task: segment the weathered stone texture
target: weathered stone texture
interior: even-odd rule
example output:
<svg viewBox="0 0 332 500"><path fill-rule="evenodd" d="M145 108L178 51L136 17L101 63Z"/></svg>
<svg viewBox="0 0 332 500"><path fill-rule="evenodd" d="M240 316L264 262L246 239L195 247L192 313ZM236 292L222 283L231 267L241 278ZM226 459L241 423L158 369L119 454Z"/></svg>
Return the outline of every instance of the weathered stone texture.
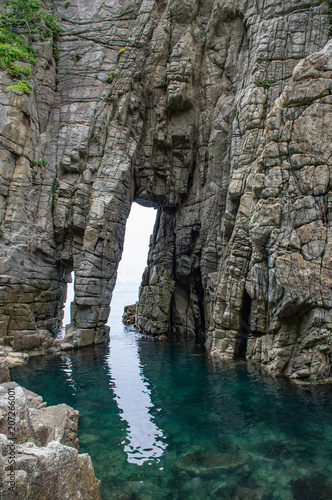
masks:
<svg viewBox="0 0 332 500"><path fill-rule="evenodd" d="M10 376L9 369L6 362L2 359L0 357L0 383L9 382L10 380Z"/></svg>
<svg viewBox="0 0 332 500"><path fill-rule="evenodd" d="M75 270L75 299L65 341L78 346L106 341L109 334L106 323L123 243L125 224L132 201L159 208L136 315L139 328L153 334L206 335L210 352L225 357L244 356L262 362L272 371L302 378L328 378L331 364L331 286L329 246L330 140L330 69L329 23L326 4L317 5L316 0L236 0L167 0L77 1L65 9L62 1L50 2L64 29L57 43L60 55L58 67L46 65L52 49L49 42L39 45L40 58L34 73L34 92L32 98L9 92L0 93L1 114L2 236L0 243L2 335L10 335L7 317L26 307L33 326L22 330L46 329L55 333L61 321L65 284ZM30 160L48 160L42 168L31 167Z"/></svg>
<svg viewBox="0 0 332 500"><path fill-rule="evenodd" d="M100 483L95 477L92 463L88 454L78 454L77 426L78 418L78 412L64 404L48 408L41 397L34 393L25 389L13 382L0 384L0 435L1 493L7 499L21 498L56 499L62 498L70 500L76 498L88 500L93 498L100 499L99 487ZM10 389L11 401L15 408L15 427L8 429L9 393ZM10 459L10 455L15 455L15 491L10 490L11 485L9 481L9 467L13 463Z"/></svg>
<svg viewBox="0 0 332 500"><path fill-rule="evenodd" d="M134 304L125 306L124 308L124 312L122 318L122 322L126 325L135 325L136 321L137 309L137 305L136 303Z"/></svg>

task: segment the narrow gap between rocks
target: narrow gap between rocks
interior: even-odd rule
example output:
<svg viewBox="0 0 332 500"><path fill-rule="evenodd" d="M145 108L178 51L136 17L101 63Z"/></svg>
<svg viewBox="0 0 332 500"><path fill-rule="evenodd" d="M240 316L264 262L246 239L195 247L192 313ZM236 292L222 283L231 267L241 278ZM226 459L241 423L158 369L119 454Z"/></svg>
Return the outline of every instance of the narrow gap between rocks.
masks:
<svg viewBox="0 0 332 500"><path fill-rule="evenodd" d="M156 218L157 210L139 205L138 203L134 202L127 220L124 247L121 260L118 269L116 286L113 293L113 297L117 291L135 287L137 290L137 300L138 298L138 292L143 272L146 266L150 237L152 233ZM74 283L75 277L74 272L71 274L72 282L67 284L67 297L64 308L64 315L62 327L58 338L64 338L66 324L70 324L71 319L70 308L71 303L74 299Z"/></svg>
<svg viewBox="0 0 332 500"><path fill-rule="evenodd" d="M142 275L147 264L147 259L149 247L150 237L152 233L156 218L157 210L152 208L143 206L133 201L129 216L127 220L123 252L121 260L118 269L116 286L114 292L115 293L119 285L123 287L128 284L137 286L137 293L141 281Z"/></svg>
<svg viewBox="0 0 332 500"><path fill-rule="evenodd" d="M71 274L71 280L72 281L67 284L67 291L66 300L64 306L64 314L62 322L62 327L61 327L57 336L58 339L63 339L65 334L66 325L71 323L71 303L74 299L74 288L75 274L73 271Z"/></svg>
<svg viewBox="0 0 332 500"><path fill-rule="evenodd" d="M246 355L247 348L247 344L248 336L250 332L250 328L249 326L250 322L251 302L251 298L248 293L244 290L242 310L241 312L240 325L236 346L235 353L235 359L244 359Z"/></svg>

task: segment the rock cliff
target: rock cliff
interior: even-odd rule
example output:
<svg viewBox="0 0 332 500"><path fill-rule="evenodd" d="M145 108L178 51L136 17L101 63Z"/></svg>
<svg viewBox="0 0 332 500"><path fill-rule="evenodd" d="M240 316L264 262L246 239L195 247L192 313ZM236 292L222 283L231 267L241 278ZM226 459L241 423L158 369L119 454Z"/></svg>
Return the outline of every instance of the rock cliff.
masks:
<svg viewBox="0 0 332 500"><path fill-rule="evenodd" d="M13 331L34 332L45 329L55 334L61 322L65 290L71 271L75 270L75 298L66 339L80 346L106 341L110 333L106 324L123 242L126 219L133 201L159 209L141 289L136 324L148 333L206 337L206 344L211 353L226 358L243 357L264 363L271 371L297 378L328 379L331 368L331 233L330 228L331 171L330 142L331 130L332 46L329 42L328 3L310 0L104 0L64 2L55 0L44 3L61 24L55 61L51 41L35 42L37 62L33 67L31 96L8 90L0 94L1 223L0 258L1 290L1 332L5 340L13 336ZM0 84L3 91L12 80L2 71Z"/></svg>

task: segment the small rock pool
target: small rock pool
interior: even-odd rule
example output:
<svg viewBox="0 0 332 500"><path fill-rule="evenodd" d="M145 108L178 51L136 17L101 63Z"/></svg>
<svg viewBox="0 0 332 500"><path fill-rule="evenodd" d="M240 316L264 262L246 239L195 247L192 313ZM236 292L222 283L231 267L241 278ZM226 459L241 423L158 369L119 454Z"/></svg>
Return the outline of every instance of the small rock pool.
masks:
<svg viewBox="0 0 332 500"><path fill-rule="evenodd" d="M28 364L11 369L12 380L41 395L49 405L65 403L80 411L79 428L80 451L89 453L94 464L96 476L101 480L102 499L179 500L237 499L328 500L332 499L332 387L327 385L315 386L299 386L282 379L269 377L253 366L242 362L223 363L214 361L195 342L157 342L122 325L121 320L124 305L134 302L136 291L124 288L117 290L112 303L110 347L91 347L57 356L33 358Z"/></svg>

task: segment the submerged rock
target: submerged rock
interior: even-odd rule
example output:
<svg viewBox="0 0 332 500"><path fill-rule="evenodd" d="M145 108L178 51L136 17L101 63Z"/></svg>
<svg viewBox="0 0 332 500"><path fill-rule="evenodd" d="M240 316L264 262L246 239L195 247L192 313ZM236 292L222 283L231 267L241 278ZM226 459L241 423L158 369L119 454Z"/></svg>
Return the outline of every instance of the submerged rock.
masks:
<svg viewBox="0 0 332 500"><path fill-rule="evenodd" d="M182 456L179 460L174 463L173 468L176 470L187 473L191 476L202 477L209 477L214 478L221 474L227 474L237 469L245 464L249 458L247 454L241 453L234 454L226 453L212 453L202 449L197 451L189 452Z"/></svg>
<svg viewBox="0 0 332 500"><path fill-rule="evenodd" d="M168 338L165 334L161 334L163 335L155 336L155 340L158 341L167 341L168 339Z"/></svg>
<svg viewBox="0 0 332 500"><path fill-rule="evenodd" d="M290 481L291 489L293 496L294 500L311 500L315 497L315 500L327 500L332 498L332 483L326 475L320 473L315 474L295 480Z"/></svg>

